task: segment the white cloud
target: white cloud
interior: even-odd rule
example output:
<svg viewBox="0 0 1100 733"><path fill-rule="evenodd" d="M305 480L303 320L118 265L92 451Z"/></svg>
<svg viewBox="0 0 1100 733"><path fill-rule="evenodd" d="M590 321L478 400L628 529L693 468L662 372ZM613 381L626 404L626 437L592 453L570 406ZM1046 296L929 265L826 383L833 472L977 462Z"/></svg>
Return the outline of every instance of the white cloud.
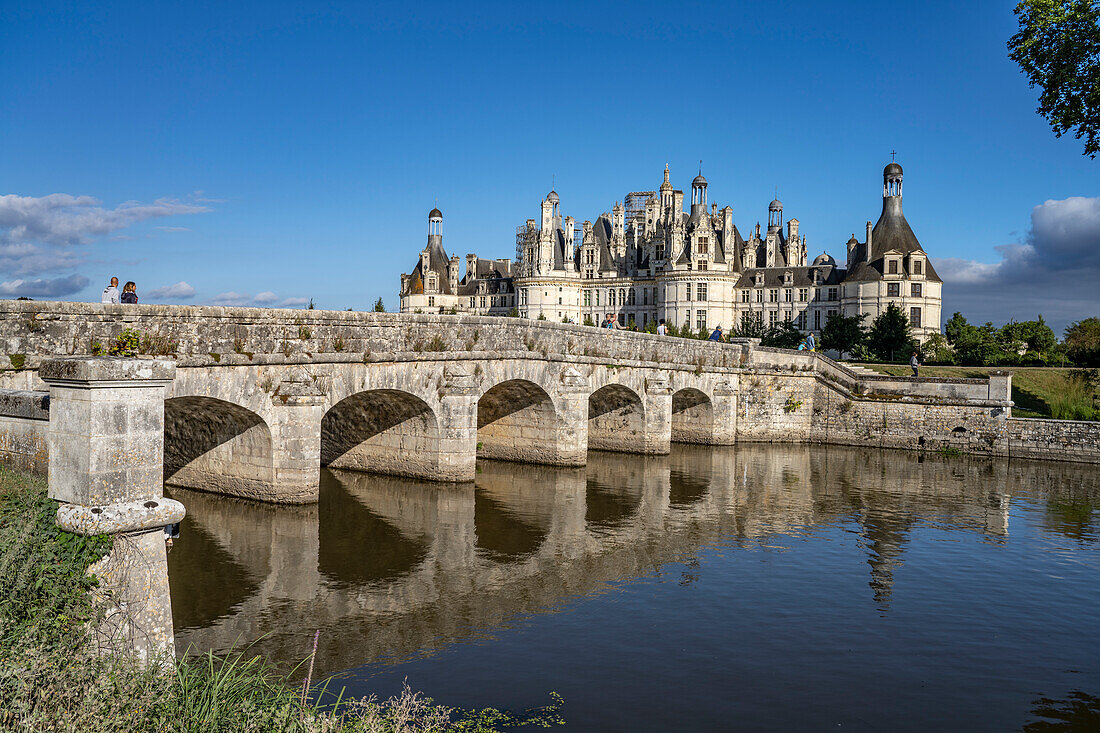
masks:
<svg viewBox="0 0 1100 733"><path fill-rule="evenodd" d="M188 232L192 231L189 227L175 226L157 226L156 229L166 232Z"/></svg>
<svg viewBox="0 0 1100 733"><path fill-rule="evenodd" d="M1041 312L1057 331L1072 321L1100 314L1100 197L1072 197L1062 200L1049 200L1032 209L1031 227L1025 242L1005 245L995 248L1002 259L995 263L984 263L958 258L933 258L933 263L945 282L943 311L945 320L956 309L973 321L1002 323L1011 319L1031 319Z"/></svg>
<svg viewBox="0 0 1100 733"><path fill-rule="evenodd" d="M102 207L96 198L89 196L76 196L58 193L40 197L22 196L14 194L0 195L0 242L34 242L58 245L72 245L85 243L94 237L110 234L142 221L169 216L201 213L209 211L209 207L162 198L150 204L126 202L112 209Z"/></svg>
<svg viewBox="0 0 1100 733"><path fill-rule="evenodd" d="M270 291L264 291L256 295L254 299L256 303L263 304L268 304L276 302L279 297L274 293Z"/></svg>
<svg viewBox="0 0 1100 733"><path fill-rule="evenodd" d="M280 306L287 307L294 307L308 304L309 300L310 299L298 297L291 297L283 300L280 304Z"/></svg>
<svg viewBox="0 0 1100 733"><path fill-rule="evenodd" d="M0 282L0 296L17 297L23 296L30 297L57 297L71 295L81 290L88 285L89 281L86 277L74 274L64 278L27 280L20 279L6 282Z"/></svg>
<svg viewBox="0 0 1100 733"><path fill-rule="evenodd" d="M146 298L152 300L181 300L193 298L196 293L195 288L183 280L175 284L157 288L151 290L146 293Z"/></svg>
<svg viewBox="0 0 1100 733"><path fill-rule="evenodd" d="M216 305L248 305L252 300L252 296L234 291L229 291L217 295L212 298L211 302Z"/></svg>

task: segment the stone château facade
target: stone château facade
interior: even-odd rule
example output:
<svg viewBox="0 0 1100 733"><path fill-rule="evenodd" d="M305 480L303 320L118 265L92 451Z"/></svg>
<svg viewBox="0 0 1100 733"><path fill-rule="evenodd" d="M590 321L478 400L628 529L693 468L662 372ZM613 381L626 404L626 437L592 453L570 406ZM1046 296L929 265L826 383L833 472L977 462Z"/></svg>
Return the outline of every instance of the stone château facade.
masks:
<svg viewBox="0 0 1100 733"><path fill-rule="evenodd" d="M626 208L619 203L592 222L562 216L559 195L552 190L541 203L541 220L528 220L517 236L517 260L484 260L470 253L462 278L458 256L448 256L442 245L442 213L436 208L429 214L429 240L411 274L401 274L400 312L463 312L493 315L517 314L521 317L598 324L610 313L622 324L643 328L660 319L692 330L737 327L750 317L768 326L791 320L801 331L819 332L831 314L867 314L867 323L893 303L910 317L914 335L921 340L940 329L942 283L902 212L902 167L893 161L884 169L883 208L877 224L866 223L865 240L849 239L843 268L825 252L809 262L806 241L797 219L784 220L783 204L777 199L769 204L766 230L759 223L744 236L734 223L733 208L708 205L708 181L700 174L692 181L690 211L684 212L684 193L671 185L667 165L658 191L629 193Z"/></svg>

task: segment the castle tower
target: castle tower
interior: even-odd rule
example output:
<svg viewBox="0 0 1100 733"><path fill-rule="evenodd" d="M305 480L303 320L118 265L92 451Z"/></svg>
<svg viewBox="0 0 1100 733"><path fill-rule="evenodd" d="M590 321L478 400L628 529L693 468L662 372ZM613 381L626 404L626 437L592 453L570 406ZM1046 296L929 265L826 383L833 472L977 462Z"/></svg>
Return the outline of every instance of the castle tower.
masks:
<svg viewBox="0 0 1100 733"><path fill-rule="evenodd" d="M768 227L769 232L776 232L782 227L783 219L783 203L776 198L769 204Z"/></svg>
<svg viewBox="0 0 1100 733"><path fill-rule="evenodd" d="M664 171L664 178L659 190L660 192L660 204L662 212L667 212L673 205L673 188L670 182L669 166L666 164Z"/></svg>
<svg viewBox="0 0 1100 733"><path fill-rule="evenodd" d="M692 182L691 209L691 215L693 219L698 215L705 215L707 206L707 182L700 172Z"/></svg>
<svg viewBox="0 0 1100 733"><path fill-rule="evenodd" d="M428 218L428 244L437 243L441 244L442 236L442 232L443 216L441 211L437 208L433 208L429 213Z"/></svg>

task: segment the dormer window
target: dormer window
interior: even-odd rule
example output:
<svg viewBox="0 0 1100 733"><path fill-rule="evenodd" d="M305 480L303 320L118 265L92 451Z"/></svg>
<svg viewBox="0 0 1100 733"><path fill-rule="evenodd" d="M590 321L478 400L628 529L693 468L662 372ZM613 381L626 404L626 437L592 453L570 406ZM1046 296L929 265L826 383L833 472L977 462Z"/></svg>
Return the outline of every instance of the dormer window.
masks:
<svg viewBox="0 0 1100 733"><path fill-rule="evenodd" d="M898 274L898 260L893 258L892 258L887 261L887 270L888 274L894 275Z"/></svg>
<svg viewBox="0 0 1100 733"><path fill-rule="evenodd" d="M788 272L784 272L784 284L788 285L792 283L792 273Z"/></svg>
<svg viewBox="0 0 1100 733"><path fill-rule="evenodd" d="M914 259L912 265L913 265L912 270L913 274L918 275L923 275L923 262L918 259Z"/></svg>

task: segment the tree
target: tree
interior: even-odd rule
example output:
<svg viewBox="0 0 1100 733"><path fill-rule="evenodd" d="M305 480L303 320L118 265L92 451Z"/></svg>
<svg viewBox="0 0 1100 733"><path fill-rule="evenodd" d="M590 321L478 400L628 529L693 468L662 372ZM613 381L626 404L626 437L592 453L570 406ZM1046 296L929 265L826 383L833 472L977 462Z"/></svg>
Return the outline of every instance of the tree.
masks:
<svg viewBox="0 0 1100 733"><path fill-rule="evenodd" d="M1020 29L1008 42L1009 56L1027 76L1031 87L1041 87L1037 112L1047 119L1057 138L1072 130L1077 140L1084 138L1084 154L1094 159L1100 149L1100 4L1092 0L1023 0L1014 8Z"/></svg>
<svg viewBox="0 0 1100 733"><path fill-rule="evenodd" d="M384 302L382 297L379 297L374 304L373 309L374 312L386 312Z"/></svg>
<svg viewBox="0 0 1100 733"><path fill-rule="evenodd" d="M939 333L933 333L921 346L921 363L950 364L955 364L955 352L948 343L944 335Z"/></svg>
<svg viewBox="0 0 1100 733"><path fill-rule="evenodd" d="M999 338L999 330L989 323L977 327L971 324L957 311L944 326L944 333L948 342L954 350L956 363L965 366L990 366L1003 363L1008 360L1002 343Z"/></svg>
<svg viewBox="0 0 1100 733"><path fill-rule="evenodd" d="M740 326L734 329L732 335L742 338L762 338L766 335L767 329L764 324L763 316L761 312L747 312L742 314L741 322Z"/></svg>
<svg viewBox="0 0 1100 733"><path fill-rule="evenodd" d="M890 303L885 311L881 312L873 321L867 336L867 346L880 361L907 361L911 353L917 349L917 345L911 334L909 320L896 304Z"/></svg>
<svg viewBox="0 0 1100 733"><path fill-rule="evenodd" d="M866 332L863 322L867 314L858 314L850 316L835 314L827 319L825 326L821 333L821 348L838 351L842 359L845 353L850 353L866 339Z"/></svg>
<svg viewBox="0 0 1100 733"><path fill-rule="evenodd" d="M1100 318L1090 317L1074 323L1066 329L1064 341L1068 355L1076 365L1091 367L1100 366Z"/></svg>
<svg viewBox="0 0 1100 733"><path fill-rule="evenodd" d="M1006 351L1017 353L1030 363L1045 363L1055 350L1058 344L1057 338L1053 331L1046 323L1040 314L1037 320L1017 322L1012 321L1001 327L999 340Z"/></svg>
<svg viewBox="0 0 1100 733"><path fill-rule="evenodd" d="M801 331L790 320L785 320L769 328L762 339L761 345L770 347L792 349L797 349L804 337Z"/></svg>

